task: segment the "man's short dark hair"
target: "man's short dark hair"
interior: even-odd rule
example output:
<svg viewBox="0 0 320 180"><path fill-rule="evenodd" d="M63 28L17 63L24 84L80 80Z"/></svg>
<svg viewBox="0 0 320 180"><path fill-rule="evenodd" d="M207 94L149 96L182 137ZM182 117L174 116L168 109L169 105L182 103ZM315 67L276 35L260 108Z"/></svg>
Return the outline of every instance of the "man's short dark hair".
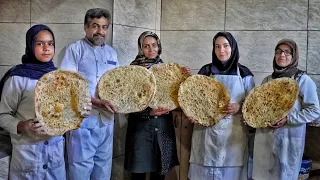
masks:
<svg viewBox="0 0 320 180"><path fill-rule="evenodd" d="M91 22L92 19L96 18L100 19L99 18L103 17L107 19L110 24L111 19L111 15L109 11L105 9L101 8L92 8L94 9L89 9L86 13L84 20L84 24L87 25Z"/></svg>

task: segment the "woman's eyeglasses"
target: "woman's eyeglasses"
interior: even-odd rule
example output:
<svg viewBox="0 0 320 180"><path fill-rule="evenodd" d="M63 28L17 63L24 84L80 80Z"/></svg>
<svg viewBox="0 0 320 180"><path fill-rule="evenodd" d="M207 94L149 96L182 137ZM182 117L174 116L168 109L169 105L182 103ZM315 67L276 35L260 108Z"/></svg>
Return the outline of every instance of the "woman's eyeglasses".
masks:
<svg viewBox="0 0 320 180"><path fill-rule="evenodd" d="M292 52L288 50L276 49L275 52L276 55L281 55L284 51L285 56L289 56L292 55Z"/></svg>

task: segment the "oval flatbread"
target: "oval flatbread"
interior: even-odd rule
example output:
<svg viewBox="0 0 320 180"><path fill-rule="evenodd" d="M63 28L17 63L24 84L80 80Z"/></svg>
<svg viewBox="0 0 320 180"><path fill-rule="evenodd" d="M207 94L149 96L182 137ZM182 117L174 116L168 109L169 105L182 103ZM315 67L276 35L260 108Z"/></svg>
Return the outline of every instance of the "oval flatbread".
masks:
<svg viewBox="0 0 320 180"><path fill-rule="evenodd" d="M192 118L200 124L204 126L211 126L216 124L225 114L223 111L225 107L229 104L230 100L230 96L228 90L224 85L212 78L202 75L192 75L183 82L180 86L178 96L178 100L181 108L186 115L188 117Z"/></svg>
<svg viewBox="0 0 320 180"><path fill-rule="evenodd" d="M150 69L153 73L156 79L157 86L157 90L155 95L149 106L150 107L154 109L163 108L167 109L172 110L178 107L179 107L178 98L178 92L180 84L186 80L190 75L186 73L185 72L183 67L178 64L174 63L163 63L161 64L153 65Z"/></svg>
<svg viewBox="0 0 320 180"><path fill-rule="evenodd" d="M43 125L47 135L54 136L63 135L67 131L79 128L83 118L81 115L81 111L86 107L88 102L91 102L91 97L89 92L88 83L86 79L79 74L75 72L63 70L57 70L46 74L40 78L36 85L35 90L35 105L36 117Z"/></svg>
<svg viewBox="0 0 320 180"><path fill-rule="evenodd" d="M156 91L156 81L153 73L144 67L135 65L129 65L116 68L106 72L101 78L98 84L98 92L100 98L109 101L117 109L118 113L127 113L138 112L143 110L147 108L153 97Z"/></svg>
<svg viewBox="0 0 320 180"><path fill-rule="evenodd" d="M250 126L256 128L262 128L270 126L268 125L273 125L283 118L286 117L294 105L294 104L299 92L299 87L295 79L289 78L279 78L270 81L262 85L251 90L244 102L242 109L243 116L246 123Z"/></svg>

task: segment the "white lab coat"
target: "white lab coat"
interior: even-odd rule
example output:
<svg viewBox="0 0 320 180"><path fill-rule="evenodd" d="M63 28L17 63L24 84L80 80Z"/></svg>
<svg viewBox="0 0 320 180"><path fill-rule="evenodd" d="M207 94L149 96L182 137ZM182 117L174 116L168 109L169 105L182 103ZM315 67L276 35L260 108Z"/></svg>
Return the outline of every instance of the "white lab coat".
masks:
<svg viewBox="0 0 320 180"><path fill-rule="evenodd" d="M248 157L247 149L248 133L248 128L242 123L242 114L237 114L230 116L228 116L222 119L215 126L207 127L195 125L193 130L190 161L189 176L190 180L200 180L213 179L226 180L241 179L242 176L246 178L246 169L245 169ZM230 103L236 103L241 104L244 100L246 95L254 86L254 82L252 76L247 76L243 78L239 75L215 75L214 78L223 84L228 88L231 98Z"/></svg>
<svg viewBox="0 0 320 180"><path fill-rule="evenodd" d="M319 103L315 84L308 75L304 74L297 80L299 85L300 90L299 95L293 107L287 117L288 119L287 125L274 131L269 128L261 128L256 130L254 143L253 166L253 179L262 180L268 180L272 179L283 180L297 180L301 164L304 149L306 128L306 123L307 123L317 118L320 114ZM271 76L267 76L263 82L271 81Z"/></svg>
<svg viewBox="0 0 320 180"><path fill-rule="evenodd" d="M28 77L12 76L6 82L3 89L0 105L0 126L10 132L13 149L10 167L9 178L14 180L17 179L39 180L46 179L50 180L53 179L66 179L65 165L64 160L64 139L62 136L58 136L39 140L28 136L25 134L17 134L17 124L21 121L35 118L34 99L34 91L37 81Z"/></svg>
<svg viewBox="0 0 320 180"><path fill-rule="evenodd" d="M67 132L67 137L68 167L68 174L70 179L80 180L82 179L86 180L91 178L94 179L110 179L111 172L112 158L114 115L111 113L93 107L90 117L84 119L81 125L80 129ZM117 59L117 54L113 49L113 48L107 45L99 46L91 46L86 39L81 39L72 44L67 47L61 66L61 69L71 70L79 73L85 77L88 80L90 93L92 97L97 97L96 90L97 85L100 78L106 71L113 69L119 66L119 63Z"/></svg>

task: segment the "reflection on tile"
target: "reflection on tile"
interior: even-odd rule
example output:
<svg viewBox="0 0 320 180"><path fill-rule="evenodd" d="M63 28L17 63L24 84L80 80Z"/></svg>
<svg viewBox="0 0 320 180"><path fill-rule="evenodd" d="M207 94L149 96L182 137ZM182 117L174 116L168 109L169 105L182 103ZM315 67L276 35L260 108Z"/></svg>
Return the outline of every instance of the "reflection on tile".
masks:
<svg viewBox="0 0 320 180"><path fill-rule="evenodd" d="M225 10L225 0L216 0L212 1L206 0L190 1L189 0L187 4L185 0L162 0L162 7L161 30L219 30L224 28Z"/></svg>
<svg viewBox="0 0 320 180"><path fill-rule="evenodd" d="M308 53L307 68L307 72L310 74L320 74L319 64L320 62L320 54L319 50L320 38L320 32L316 31L311 31L309 32L308 41Z"/></svg>
<svg viewBox="0 0 320 180"><path fill-rule="evenodd" d="M95 8L99 7L104 8L110 11L111 15L112 15L113 4L113 0L55 0L48 0L44 1L40 0L31 0L31 22L40 23L79 23L83 24L86 11L91 8Z"/></svg>
<svg viewBox="0 0 320 180"><path fill-rule="evenodd" d="M262 72L273 72L272 63L274 55L274 49L278 41L284 38L289 38L294 40L297 44L299 48L299 66L302 70L306 70L306 65L307 43L307 32L305 31L244 31L231 31L238 43L239 50L240 56L240 63L248 67L251 71Z"/></svg>
<svg viewBox="0 0 320 180"><path fill-rule="evenodd" d="M114 132L113 153L113 157L117 157L125 154L125 144L127 125L127 120L124 114L117 114L116 116L115 114Z"/></svg>
<svg viewBox="0 0 320 180"><path fill-rule="evenodd" d="M226 29L229 30L307 30L307 24L308 0L284 0L280 1L276 0L254 0L256 1L248 0L227 0L226 19Z"/></svg>
<svg viewBox="0 0 320 180"><path fill-rule="evenodd" d="M1 33L0 40L0 64L3 65L13 65L20 64L22 55L25 53L25 44L26 38L25 40L25 35L30 26L29 24L21 23L1 23L0 30L0 35Z"/></svg>
<svg viewBox="0 0 320 180"><path fill-rule="evenodd" d="M111 180L130 180L130 173L128 171L124 170L124 156L120 156L120 157L113 159L112 168Z"/></svg>
<svg viewBox="0 0 320 180"><path fill-rule="evenodd" d="M163 54L162 59L166 62L175 62L185 66L191 67L189 68L193 69L200 69L204 65L212 62L212 42L213 36L218 32L212 31L161 31L161 38L162 42Z"/></svg>
<svg viewBox="0 0 320 180"><path fill-rule="evenodd" d="M309 0L309 14L308 29L311 30L320 30L320 5L319 0Z"/></svg>
<svg viewBox="0 0 320 180"><path fill-rule="evenodd" d="M156 25L155 25L157 9L156 8L156 1L158 0L147 0L149 1L141 0L134 0L130 1L124 0L117 0L115 1L114 2L114 22L115 24L126 25L130 26L146 28L151 29L155 29Z"/></svg>
<svg viewBox="0 0 320 180"><path fill-rule="evenodd" d="M138 43L138 38L142 32L143 32L149 29L146 29L136 28L119 25L114 25L113 42L113 46L116 51L117 51L118 55L118 59L120 63L120 65L127 65L131 63L135 58L138 53L138 46L137 41ZM150 30L153 31L155 30Z"/></svg>
<svg viewBox="0 0 320 180"><path fill-rule="evenodd" d="M1 0L0 3L0 22L29 22L30 20L30 2L25 0Z"/></svg>

